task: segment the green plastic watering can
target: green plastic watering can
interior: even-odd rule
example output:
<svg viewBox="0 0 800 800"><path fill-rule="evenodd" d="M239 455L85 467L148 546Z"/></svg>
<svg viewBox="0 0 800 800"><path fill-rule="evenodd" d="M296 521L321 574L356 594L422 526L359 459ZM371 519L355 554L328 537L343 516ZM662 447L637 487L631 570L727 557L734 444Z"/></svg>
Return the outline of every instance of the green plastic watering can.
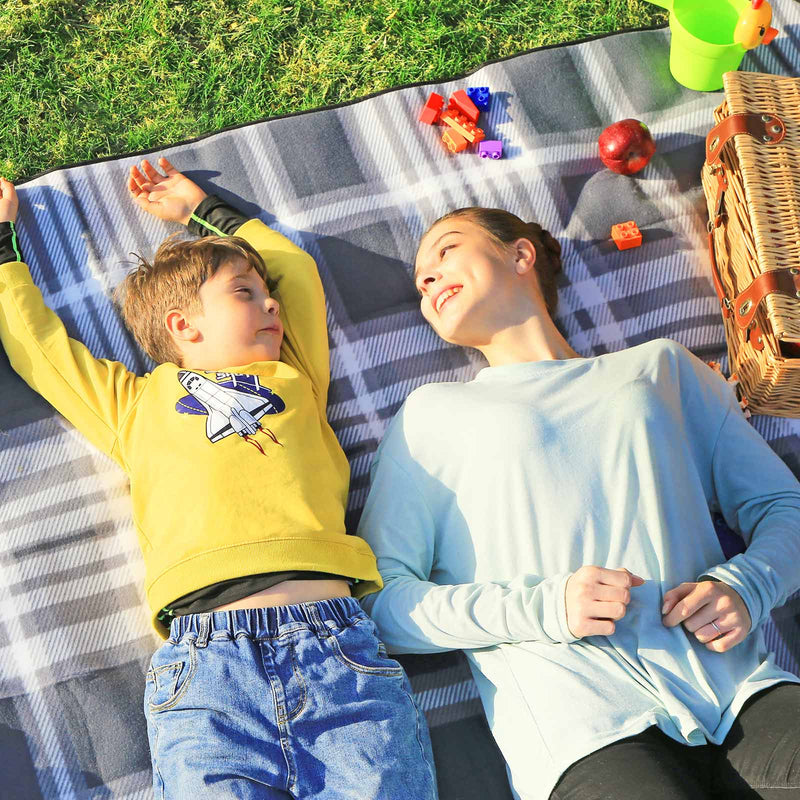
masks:
<svg viewBox="0 0 800 800"><path fill-rule="evenodd" d="M669 24L671 32L670 71L677 81L688 88L703 91L713 91L723 88L723 73L738 69L746 51L763 43L768 44L779 32L770 26L772 11L767 0L649 0L669 11Z"/></svg>

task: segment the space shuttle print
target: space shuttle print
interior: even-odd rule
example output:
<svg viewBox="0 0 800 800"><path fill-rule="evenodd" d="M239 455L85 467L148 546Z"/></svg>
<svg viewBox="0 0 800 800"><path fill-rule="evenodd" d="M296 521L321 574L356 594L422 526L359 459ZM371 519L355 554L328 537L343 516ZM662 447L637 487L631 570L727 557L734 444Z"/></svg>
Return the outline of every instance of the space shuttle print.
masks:
<svg viewBox="0 0 800 800"><path fill-rule="evenodd" d="M213 443L219 441L232 434L238 435L264 453L259 443L251 438L261 430L275 443L282 446L270 429L262 425L259 420L266 415L279 413L285 410L285 403L278 395L260 384L257 376L244 374L216 373L216 381L190 370L180 370L177 375L179 381L189 394L180 399L176 404L176 412L187 414L206 415L206 436Z"/></svg>

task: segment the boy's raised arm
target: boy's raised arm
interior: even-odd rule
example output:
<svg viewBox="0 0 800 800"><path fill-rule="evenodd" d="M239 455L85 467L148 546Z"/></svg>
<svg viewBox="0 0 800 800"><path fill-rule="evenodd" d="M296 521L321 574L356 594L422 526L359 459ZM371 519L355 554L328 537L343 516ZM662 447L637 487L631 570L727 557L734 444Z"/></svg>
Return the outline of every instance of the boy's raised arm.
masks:
<svg viewBox="0 0 800 800"><path fill-rule="evenodd" d="M120 425L143 389L144 381L128 371L121 363L93 357L83 344L69 337L60 319L45 303L24 262L15 227L18 208L18 199L13 184L0 178L0 338L14 370L90 440L124 467L124 457L118 450Z"/></svg>
<svg viewBox="0 0 800 800"><path fill-rule="evenodd" d="M281 359L309 376L315 389L318 401L324 413L329 381L329 352L324 293L315 262L311 256L284 236L256 219L251 219L215 195L208 195L163 157L157 161L162 173L145 160L130 169L129 188L132 198L140 208L166 221L182 222L196 236L235 235L244 239L258 251L265 263L270 281L270 291L280 304L280 314L284 328L284 339L281 349Z"/></svg>

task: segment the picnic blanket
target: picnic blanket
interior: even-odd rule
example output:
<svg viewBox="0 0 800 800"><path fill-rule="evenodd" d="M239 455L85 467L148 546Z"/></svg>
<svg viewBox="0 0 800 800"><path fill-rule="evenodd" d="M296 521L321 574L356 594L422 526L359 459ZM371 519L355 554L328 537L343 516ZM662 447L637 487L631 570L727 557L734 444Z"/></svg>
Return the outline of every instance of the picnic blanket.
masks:
<svg viewBox="0 0 800 800"><path fill-rule="evenodd" d="M710 277L705 246L705 206L699 181L704 137L722 93L702 94L679 87L668 72L669 32L663 28L616 34L571 45L540 49L491 64L457 80L393 90L354 103L237 127L160 151L197 182L275 227L316 257L327 294L332 372L328 414L353 468L348 527L353 532L368 490L368 465L387 424L411 389L432 380L468 380L483 364L479 354L443 344L422 320L410 273L415 246L427 226L443 212L468 204L502 207L542 223L564 246L559 323L570 343L582 356L598 355L664 336L678 340L704 359L726 361L723 328ZM158 641L150 629L143 594L143 569L130 516L127 478L113 462L95 450L12 372L0 353L0 750L3 754L2 799L151 797L148 747L142 705L145 666ZM143 373L153 368L126 331L109 297L138 252L148 255L175 228L139 212L126 195L126 175L133 156L53 170L21 184L20 239L36 281L73 336L84 341L98 357L114 358ZM403 658L432 730L442 800L509 797L503 762L489 735L463 655ZM448 154L437 130L416 121L430 90L446 95L466 86L490 86L492 109L481 118L488 137L503 140L503 160L482 159L473 153ZM630 179L603 169L597 157L597 136L607 124L627 116L648 122L659 151L645 171ZM748 54L743 68L793 76L800 66L800 6L790 0L774 0L777 41ZM766 638L782 666L800 671L800 600L797 595L773 616ZM759 416L752 423L800 477L800 421ZM635 219L645 236L641 248L618 252L609 238L611 224Z"/></svg>

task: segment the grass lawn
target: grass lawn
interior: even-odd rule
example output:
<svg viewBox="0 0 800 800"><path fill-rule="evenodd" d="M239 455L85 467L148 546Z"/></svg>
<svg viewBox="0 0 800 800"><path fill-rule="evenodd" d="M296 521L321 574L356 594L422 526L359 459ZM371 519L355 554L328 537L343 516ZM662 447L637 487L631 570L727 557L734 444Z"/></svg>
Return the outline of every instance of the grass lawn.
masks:
<svg viewBox="0 0 800 800"><path fill-rule="evenodd" d="M440 0L431 3L418 0L324 0L300 2L265 0L142 0L122 3L91 0L4 0L0 6L0 99L3 111L0 127L0 174L17 181L60 165L167 145L231 125L354 99L379 90L415 82L441 80L472 70L484 62L543 45L569 41L628 27L641 27L665 22L665 12L643 0Z"/></svg>

